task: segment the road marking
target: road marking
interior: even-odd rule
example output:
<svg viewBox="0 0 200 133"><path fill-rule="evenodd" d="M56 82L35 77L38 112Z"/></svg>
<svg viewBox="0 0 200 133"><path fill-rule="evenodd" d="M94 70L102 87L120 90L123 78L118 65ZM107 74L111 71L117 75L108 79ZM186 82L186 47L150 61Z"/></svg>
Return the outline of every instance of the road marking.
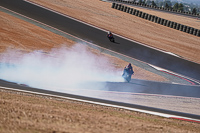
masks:
<svg viewBox="0 0 200 133"><path fill-rule="evenodd" d="M171 75L175 76L184 80L185 80L193 85L197 85L196 84L200 85L200 82L198 81L187 77L176 73L170 71L156 66L149 64L149 65L157 70L162 71L160 72L164 72Z"/></svg>

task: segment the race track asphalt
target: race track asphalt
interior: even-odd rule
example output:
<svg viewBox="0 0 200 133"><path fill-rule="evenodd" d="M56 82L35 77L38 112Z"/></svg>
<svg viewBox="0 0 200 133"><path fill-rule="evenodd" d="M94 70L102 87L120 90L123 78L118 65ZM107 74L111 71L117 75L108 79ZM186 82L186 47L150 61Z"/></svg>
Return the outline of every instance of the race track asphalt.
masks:
<svg viewBox="0 0 200 133"><path fill-rule="evenodd" d="M81 23L69 18L51 11L45 9L26 2L22 0L1 0L0 5L4 7L14 11L31 18L51 26L61 30L68 33L72 35L93 43L100 46L117 52L134 58L148 63L174 72L190 77L197 80L200 80L200 64L195 63L175 56L164 53L137 43L118 36L116 34L115 37L116 43L110 43L106 37L106 33L105 31L97 29L88 25Z"/></svg>
<svg viewBox="0 0 200 133"><path fill-rule="evenodd" d="M109 100L107 100L96 98L84 96L76 95L66 93L58 92L47 90L35 88L30 87L21 85L15 83L9 82L2 80L0 80L0 85L1 85L0 89L5 87L9 87L14 88L17 90L27 91L32 92L37 94L38 93L45 95L49 95L62 97L78 99L89 101L97 102L102 103L113 105L124 107L134 108L138 109L151 111L156 112L167 114L175 115L200 120L200 116L198 115L186 113L181 112L173 111L162 109L150 107L144 106L133 104L126 103L113 101Z"/></svg>

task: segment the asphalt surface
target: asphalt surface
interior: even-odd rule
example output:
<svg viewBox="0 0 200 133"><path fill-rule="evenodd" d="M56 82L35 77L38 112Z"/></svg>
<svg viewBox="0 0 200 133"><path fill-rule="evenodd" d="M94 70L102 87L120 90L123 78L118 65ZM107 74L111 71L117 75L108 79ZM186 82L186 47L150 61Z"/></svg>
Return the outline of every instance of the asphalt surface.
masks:
<svg viewBox="0 0 200 133"><path fill-rule="evenodd" d="M85 40L96 44L100 46L117 52L137 59L148 63L168 70L184 75L190 77L194 79L200 80L200 64L199 64L182 59L175 56L164 53L150 48L125 39L118 36L115 36L116 43L111 43L106 37L106 32L95 28L90 26L76 21L66 17L40 7L33 5L22 0L1 0L0 5L4 7L36 20L56 28L75 36L76 36Z"/></svg>
<svg viewBox="0 0 200 133"><path fill-rule="evenodd" d="M108 100L100 99L89 97L76 95L64 93L52 91L42 89L34 88L29 87L17 84L11 82L3 81L5 80L0 80L0 85L3 87L0 87L0 88L5 87L10 87L21 90L28 91L32 92L39 93L47 94L57 96L68 97L72 98L85 100L90 101L96 102L109 104L114 105L125 107L127 107L139 109L151 111L163 113L167 114L176 115L184 117L186 117L194 119L200 119L200 116L198 115L186 113L179 112L156 108L144 106L133 104L126 103L113 101Z"/></svg>

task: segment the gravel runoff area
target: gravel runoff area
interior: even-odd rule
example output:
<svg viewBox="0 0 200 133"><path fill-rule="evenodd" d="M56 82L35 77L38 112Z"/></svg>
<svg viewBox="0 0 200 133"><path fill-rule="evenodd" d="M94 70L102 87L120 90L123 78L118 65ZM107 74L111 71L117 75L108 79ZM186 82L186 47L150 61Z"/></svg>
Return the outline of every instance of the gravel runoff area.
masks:
<svg viewBox="0 0 200 133"><path fill-rule="evenodd" d="M115 108L110 108L71 101L51 98L38 96L26 94L1 91L1 97L0 102L2 110L1 114L3 119L0 122L0 131L3 132L28 132L26 131L35 132L135 132L156 132L198 132L199 124L163 118L158 117L140 113L117 109ZM53 47L58 47L59 45L64 43L68 45L74 44L74 42L62 37L24 22L18 19L13 18L9 20L12 17L1 12L1 24L5 24L1 28L1 34L0 32L2 53L8 47L14 49L18 49L23 52L30 52L34 50L42 49L47 51ZM40 100L44 100L46 102L40 104ZM125 61L124 65L128 63ZM38 38L37 42L35 38ZM122 65L121 61L119 64ZM36 98L35 100L31 98ZM196 104L198 105L198 101ZM6 41L3 43L1 42ZM146 72L143 73L147 74Z"/></svg>

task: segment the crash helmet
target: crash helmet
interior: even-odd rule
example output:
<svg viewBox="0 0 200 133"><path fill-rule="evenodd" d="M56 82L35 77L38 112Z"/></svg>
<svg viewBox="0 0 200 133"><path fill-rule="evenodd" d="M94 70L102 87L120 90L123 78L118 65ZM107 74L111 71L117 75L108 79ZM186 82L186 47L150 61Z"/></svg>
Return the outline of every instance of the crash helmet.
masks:
<svg viewBox="0 0 200 133"><path fill-rule="evenodd" d="M131 63L129 63L128 66L129 69L131 67Z"/></svg>
<svg viewBox="0 0 200 133"><path fill-rule="evenodd" d="M110 30L109 32L108 30L108 34L111 34Z"/></svg>

